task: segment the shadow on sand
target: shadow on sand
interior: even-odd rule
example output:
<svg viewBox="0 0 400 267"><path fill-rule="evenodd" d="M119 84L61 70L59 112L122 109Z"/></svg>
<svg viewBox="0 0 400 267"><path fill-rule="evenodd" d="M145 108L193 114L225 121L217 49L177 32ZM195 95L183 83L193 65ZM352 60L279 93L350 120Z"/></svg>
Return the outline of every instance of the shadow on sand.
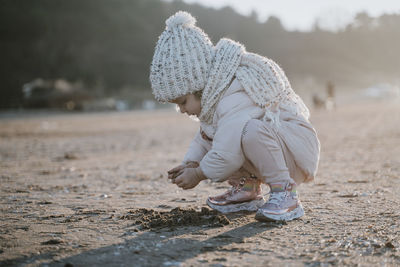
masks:
<svg viewBox="0 0 400 267"><path fill-rule="evenodd" d="M248 250L230 245L237 243L245 243L247 238L254 236L280 226L277 224L271 224L256 222L250 222L250 223L210 237L205 231L208 228L200 227L184 227L173 232L161 231L154 231L144 232L128 239L123 243L92 250L57 261L49 263L49 266L63 266L68 263L74 266L177 266L179 263L196 257L204 253L214 251L228 251L242 253L251 253ZM179 236L190 234L196 238L180 238ZM205 239L200 241L196 239Z"/></svg>
<svg viewBox="0 0 400 267"><path fill-rule="evenodd" d="M246 239L281 226L281 224L273 223L263 223L254 221L233 229L232 225L218 228L217 232L215 226L205 225L179 227L174 229L166 229L164 228L141 232L135 232L135 227L130 226L126 228L126 233L121 237L126 239L121 243L113 245L85 251L75 255L56 260L54 260L54 256L60 255L58 251L14 259L0 262L0 266L23 266L27 264L35 264L35 262L48 262L40 266L156 266L177 266L181 263L198 256L210 252L227 252L243 254L252 253L246 247L240 244L246 243ZM228 216L230 220L238 218L244 214L232 214ZM198 264L207 263L208 260L199 259ZM230 230L224 231L228 226ZM210 234L210 232L216 233L218 234Z"/></svg>

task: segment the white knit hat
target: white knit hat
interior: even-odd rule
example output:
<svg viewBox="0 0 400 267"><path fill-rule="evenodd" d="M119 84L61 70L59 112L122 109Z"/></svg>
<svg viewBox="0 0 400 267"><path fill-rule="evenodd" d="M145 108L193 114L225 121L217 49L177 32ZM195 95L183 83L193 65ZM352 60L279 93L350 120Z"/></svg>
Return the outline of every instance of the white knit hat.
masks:
<svg viewBox="0 0 400 267"><path fill-rule="evenodd" d="M195 26L196 20L193 16L186 12L182 11L178 12L166 20L166 28L160 36L155 49L150 71L150 80L153 94L158 101L163 102L168 102L184 95L198 91L203 90L207 82L213 56L213 45L207 35L199 28Z"/></svg>

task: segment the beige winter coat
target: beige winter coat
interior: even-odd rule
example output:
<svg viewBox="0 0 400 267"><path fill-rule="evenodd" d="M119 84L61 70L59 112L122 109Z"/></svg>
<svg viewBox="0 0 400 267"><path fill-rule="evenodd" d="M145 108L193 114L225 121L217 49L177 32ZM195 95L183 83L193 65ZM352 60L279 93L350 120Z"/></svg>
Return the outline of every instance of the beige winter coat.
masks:
<svg viewBox="0 0 400 267"><path fill-rule="evenodd" d="M200 129L191 143L187 152L184 158L184 162L193 161L200 162L200 167L206 177L215 181L223 181L228 179L243 166L246 159L242 151L241 142L242 132L245 125L250 119L263 119L264 111L251 100L238 80L235 79L225 93L218 104L213 119L214 125L218 126L211 141L209 137L213 135L205 125L201 124ZM309 121L302 117L293 115L282 109L280 111L280 126L276 128L277 134L285 144L287 148L293 156L296 165L301 169L304 174L304 178L302 182L308 182L313 180L316 174L319 159L320 149L320 145L315 131Z"/></svg>

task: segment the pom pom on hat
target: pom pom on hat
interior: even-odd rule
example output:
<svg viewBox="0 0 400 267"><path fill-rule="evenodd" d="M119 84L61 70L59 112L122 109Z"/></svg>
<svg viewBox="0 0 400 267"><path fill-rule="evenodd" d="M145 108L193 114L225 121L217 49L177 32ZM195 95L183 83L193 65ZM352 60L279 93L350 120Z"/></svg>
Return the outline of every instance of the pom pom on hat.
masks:
<svg viewBox="0 0 400 267"><path fill-rule="evenodd" d="M183 26L194 26L196 22L196 20L190 13L183 11L179 11L166 20L166 25L168 28L172 28L180 25Z"/></svg>

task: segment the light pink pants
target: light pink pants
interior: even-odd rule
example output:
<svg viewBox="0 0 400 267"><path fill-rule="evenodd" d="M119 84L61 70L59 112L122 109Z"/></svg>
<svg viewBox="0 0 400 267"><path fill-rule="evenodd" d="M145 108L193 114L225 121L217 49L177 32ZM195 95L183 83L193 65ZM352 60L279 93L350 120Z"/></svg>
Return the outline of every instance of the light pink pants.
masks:
<svg viewBox="0 0 400 267"><path fill-rule="evenodd" d="M270 123L255 119L251 119L246 125L243 131L242 140L242 147L246 160L242 168L261 179L263 183L289 182L293 182L293 179L298 185L304 181L304 173L296 164L292 154L288 149L276 130Z"/></svg>

